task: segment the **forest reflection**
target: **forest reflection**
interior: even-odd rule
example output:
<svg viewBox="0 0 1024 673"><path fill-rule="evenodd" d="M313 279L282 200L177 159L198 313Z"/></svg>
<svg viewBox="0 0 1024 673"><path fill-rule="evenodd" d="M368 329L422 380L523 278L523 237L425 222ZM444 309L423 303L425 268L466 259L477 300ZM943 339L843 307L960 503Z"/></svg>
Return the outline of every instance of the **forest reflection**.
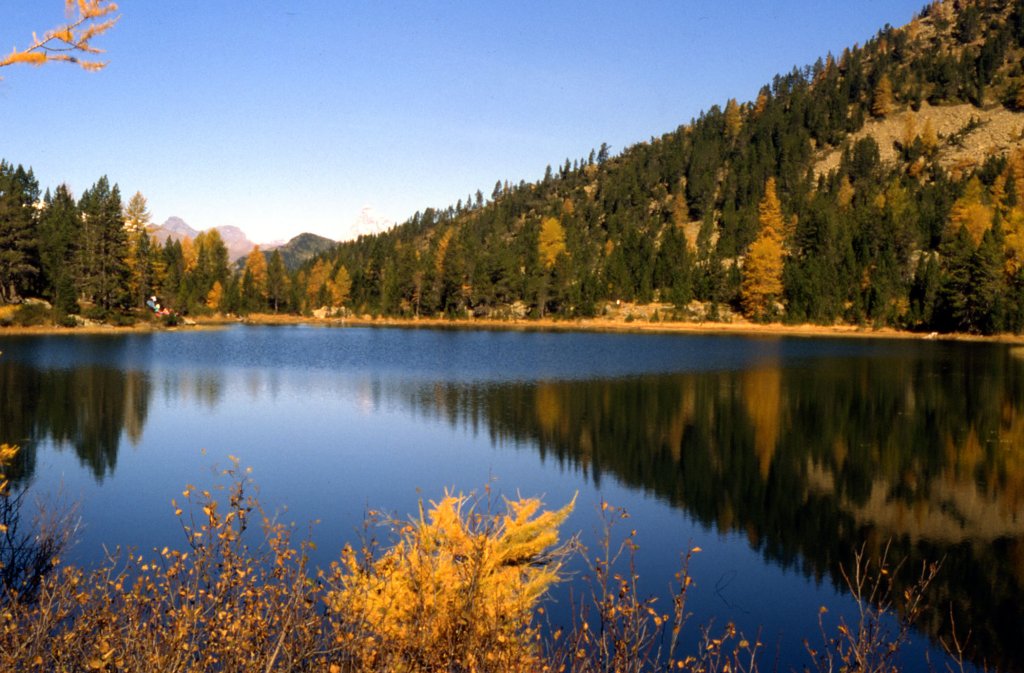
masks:
<svg viewBox="0 0 1024 673"><path fill-rule="evenodd" d="M152 395L150 377L144 372L123 370L96 365L64 369L42 369L14 362L0 362L0 416L3 420L0 441L22 446L16 462L6 473L16 486L30 480L35 471L36 450L39 443L50 442L58 448L71 447L83 465L99 480L113 473L117 463L118 452L123 436L134 446L141 441Z"/></svg>
<svg viewBox="0 0 1024 673"><path fill-rule="evenodd" d="M401 393L416 411L474 430L485 426L493 443L536 446L542 456L585 471L596 483L609 473L629 485L654 494L720 531L740 531L766 559L844 588L839 569L862 544L875 556L890 543L890 557L905 560L903 582L913 580L925 560L943 560L942 572L928 593L931 606L922 628L934 637L951 637L950 605L962 639L969 628L971 657L1004 670L1024 670L1024 364L1008 352L998 357L987 351L982 358L964 354L956 359L833 359L783 367L769 363L747 370L597 380L485 385L440 384L408 388Z"/></svg>
<svg viewBox="0 0 1024 673"><path fill-rule="evenodd" d="M370 413L386 408L484 435L492 444L536 449L544 460L582 471L597 484L608 475L654 495L723 532L738 531L769 561L842 586L839 569L862 544L873 554L891 541L891 555L903 559L909 578L925 560L943 559L943 570L931 588L924 630L934 637L950 637L950 605L958 626L971 631L970 650L975 659L1008 670L1024 670L1024 362L1008 350L960 350L952 357L840 357L782 363L763 360L753 368L606 379L494 382L412 380L369 375L307 378L302 375L260 370L163 371L158 374L97 366L52 371L0 360L0 413L3 441L23 444L22 461L11 474L18 481L32 476L37 443L70 446L98 480L114 471L121 442L139 443L155 391L167 401L212 408L239 394L256 400L286 393L348 399Z"/></svg>

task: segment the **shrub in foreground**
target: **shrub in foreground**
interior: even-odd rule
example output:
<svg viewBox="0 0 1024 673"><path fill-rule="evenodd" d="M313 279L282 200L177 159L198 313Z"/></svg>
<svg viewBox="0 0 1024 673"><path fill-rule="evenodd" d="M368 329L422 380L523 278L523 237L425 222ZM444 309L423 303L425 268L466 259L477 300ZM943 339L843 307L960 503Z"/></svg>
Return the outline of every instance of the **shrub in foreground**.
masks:
<svg viewBox="0 0 1024 673"><path fill-rule="evenodd" d="M654 600L642 597L634 564L634 532L615 545L611 529L627 514L604 505L605 542L587 558L591 593L574 608L574 621L564 630L551 625L541 629L543 595L561 576L562 563L573 544L559 543L558 529L572 510L543 511L535 498L509 501L496 513L490 500L449 494L408 521L383 519L391 541L380 545L369 535L358 550L346 547L332 568L311 573L308 558L311 542L292 543L292 530L262 512L247 479L233 464L223 488L199 491L187 486L181 508L174 504L187 544L180 550L165 548L148 555L114 555L92 572L51 561L31 594L7 587L0 603L0 671L58 672L83 671L237 672L516 671L632 671L757 672L762 643L746 639L729 624L716 633L704 628L699 646L687 655L676 654L687 617L686 598L692 584L687 568L695 547L683 559L671 605L661 611ZM859 624L838 623L834 635L822 630L822 646L808 651L817 670L895 671L895 656L907 635L905 618L894 632L886 628L896 614L883 581L861 581L870 564L858 565L851 587L861 608ZM933 566L907 594L911 618L920 612L920 596L936 570ZM2 447L0 460L12 458L14 449ZM891 576L884 567L876 567L876 578Z"/></svg>
<svg viewBox="0 0 1024 673"><path fill-rule="evenodd" d="M505 514L479 513L480 501L449 493L410 523L390 522L399 540L378 556L365 546L360 554L347 546L331 574L327 603L338 630L346 636L358 667L376 670L469 670L534 671L542 669L539 634L533 618L539 600L558 579L565 547L558 547L558 528L572 510L572 503L557 511L540 512L540 500L528 499L507 502Z"/></svg>

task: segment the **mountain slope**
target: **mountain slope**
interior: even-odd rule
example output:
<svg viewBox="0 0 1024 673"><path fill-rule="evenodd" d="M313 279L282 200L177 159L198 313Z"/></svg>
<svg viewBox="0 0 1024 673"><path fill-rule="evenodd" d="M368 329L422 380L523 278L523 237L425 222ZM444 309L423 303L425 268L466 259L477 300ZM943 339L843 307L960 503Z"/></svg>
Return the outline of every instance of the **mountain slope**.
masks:
<svg viewBox="0 0 1024 673"><path fill-rule="evenodd" d="M149 228L150 232L161 245L168 239L175 240L180 240L185 237L193 239L201 233L191 227L183 220L176 216L171 216L161 225Z"/></svg>
<svg viewBox="0 0 1024 673"><path fill-rule="evenodd" d="M608 302L667 302L665 313L678 318L712 317L739 310L758 320L889 325L920 330L1019 331L1024 324L1024 170L1020 135L1024 122L1024 3L1007 0L932 3L908 27L886 27L864 45L776 77L749 102L716 105L688 124L610 157L605 148L547 171L537 183L497 186L486 205L423 211L393 230L347 243L325 256L336 267L345 266L352 278L351 303L364 310L403 315L513 315L524 309L533 315L581 316L601 313ZM780 204L776 263L748 266L751 245L765 235L763 203L777 196ZM770 288L751 302L752 287Z"/></svg>
<svg viewBox="0 0 1024 673"><path fill-rule="evenodd" d="M273 251L277 251L281 256L287 270L294 271L306 261L335 248L339 244L335 241L312 233L301 233L284 244L265 251L265 254L268 258Z"/></svg>

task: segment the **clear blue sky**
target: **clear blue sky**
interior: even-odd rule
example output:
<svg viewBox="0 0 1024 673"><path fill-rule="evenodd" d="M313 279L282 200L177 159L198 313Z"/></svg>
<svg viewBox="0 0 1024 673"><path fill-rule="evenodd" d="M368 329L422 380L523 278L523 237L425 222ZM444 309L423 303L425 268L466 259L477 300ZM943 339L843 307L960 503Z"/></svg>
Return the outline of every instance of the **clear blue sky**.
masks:
<svg viewBox="0 0 1024 673"><path fill-rule="evenodd" d="M729 97L750 101L773 76L871 38L884 24L903 25L924 5L924 0L825 2L818 0L717 0L454 2L311 0L122 0L120 23L95 44L107 50L108 68L95 74L61 64L0 70L0 157L33 167L44 188L66 182L77 196L103 174L119 184L125 198L141 190L157 223L177 214L198 230L221 225L239 225L257 242L286 239L306 230L339 240L350 237L363 207L393 221L402 221L427 206L444 207L479 189L489 196L497 180L537 180L547 164L559 165L607 142L614 152L673 129ZM64 19L62 0L21 0L0 4L0 49L18 46Z"/></svg>

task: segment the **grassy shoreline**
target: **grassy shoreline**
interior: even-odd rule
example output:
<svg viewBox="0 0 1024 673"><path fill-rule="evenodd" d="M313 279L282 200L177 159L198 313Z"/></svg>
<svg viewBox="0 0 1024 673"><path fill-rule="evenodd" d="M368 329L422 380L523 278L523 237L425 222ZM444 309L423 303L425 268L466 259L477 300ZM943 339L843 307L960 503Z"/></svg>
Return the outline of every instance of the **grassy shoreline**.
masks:
<svg viewBox="0 0 1024 673"><path fill-rule="evenodd" d="M85 334L89 335L147 333L151 332L214 329L236 324L263 325L309 325L329 327L374 327L532 331L603 332L766 336L856 338L961 341L1018 344L1024 344L1024 335L1002 334L987 336L961 333L929 334L886 328L875 328L853 325L818 325L808 324L790 325L778 323L761 324L742 320L727 322L705 322L627 320L620 318L556 319L511 319L465 318L461 319L372 317L322 318L277 314L251 314L245 317L217 316L194 319L196 324L167 327L155 322L141 321L131 326L93 325L69 328L53 325L0 327L0 336Z"/></svg>

